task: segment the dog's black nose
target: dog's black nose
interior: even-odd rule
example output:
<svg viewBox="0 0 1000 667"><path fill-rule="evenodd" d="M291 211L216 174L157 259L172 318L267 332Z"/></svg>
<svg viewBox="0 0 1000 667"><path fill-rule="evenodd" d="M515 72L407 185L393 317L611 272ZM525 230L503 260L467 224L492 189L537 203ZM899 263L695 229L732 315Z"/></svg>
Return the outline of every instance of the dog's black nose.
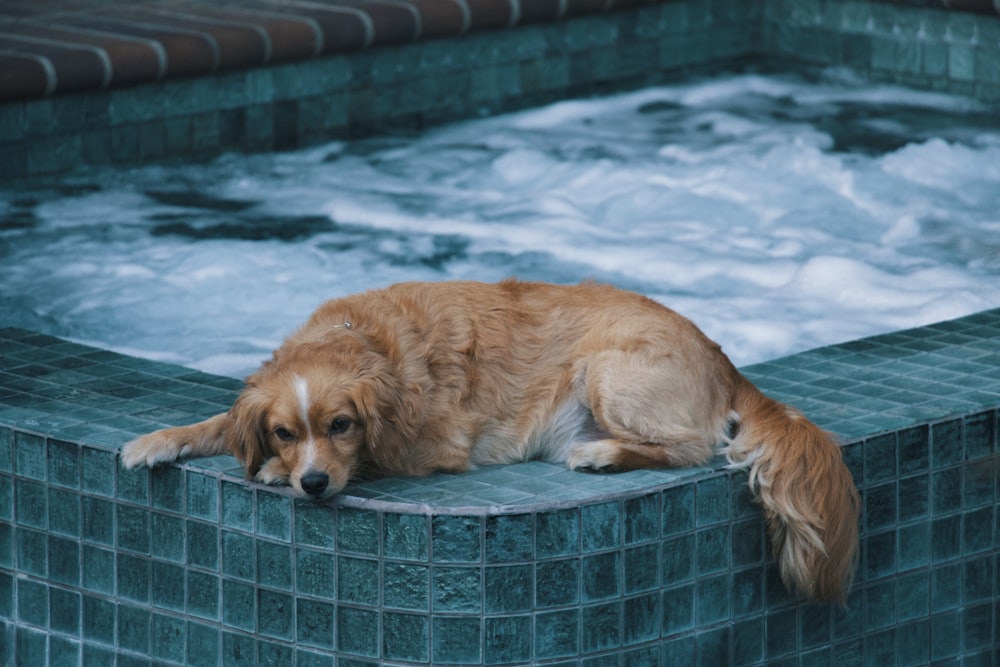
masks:
<svg viewBox="0 0 1000 667"><path fill-rule="evenodd" d="M300 482L302 488L308 495L315 496L321 495L327 488L329 483L329 478L326 473L319 471L314 471L306 474L301 477Z"/></svg>

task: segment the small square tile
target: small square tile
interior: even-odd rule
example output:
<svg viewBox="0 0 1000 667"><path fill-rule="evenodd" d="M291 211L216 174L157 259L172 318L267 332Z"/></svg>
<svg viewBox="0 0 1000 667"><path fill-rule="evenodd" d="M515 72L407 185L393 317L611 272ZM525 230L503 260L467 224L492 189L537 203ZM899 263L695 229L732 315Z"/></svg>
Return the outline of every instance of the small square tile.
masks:
<svg viewBox="0 0 1000 667"><path fill-rule="evenodd" d="M623 606L622 641L625 646L646 642L658 638L660 633L662 616L661 605L662 596L657 592L645 595L626 599Z"/></svg>
<svg viewBox="0 0 1000 667"><path fill-rule="evenodd" d="M198 521L186 521L188 562L192 565L217 572L220 566L219 547L219 530L217 525Z"/></svg>
<svg viewBox="0 0 1000 667"><path fill-rule="evenodd" d="M663 620L662 624L664 636L678 634L693 627L695 607L695 589L694 584L680 587L668 589L663 592L662 601Z"/></svg>
<svg viewBox="0 0 1000 667"><path fill-rule="evenodd" d="M141 553L150 553L150 512L143 508L120 504L117 509L118 525L118 544L120 548Z"/></svg>
<svg viewBox="0 0 1000 667"><path fill-rule="evenodd" d="M589 653L612 649L620 646L622 641L622 629L621 625L622 613L622 602L612 602L606 604L583 607L581 611L581 622L586 631L582 633L582 651Z"/></svg>
<svg viewBox="0 0 1000 667"><path fill-rule="evenodd" d="M181 611L185 609L187 588L185 570L180 566L153 560L152 564L151 599L154 606L175 611Z"/></svg>
<svg viewBox="0 0 1000 667"><path fill-rule="evenodd" d="M150 542L150 552L154 557L179 562L185 561L187 555L186 551L185 520L181 517L152 512L150 518L151 537Z"/></svg>
<svg viewBox="0 0 1000 667"><path fill-rule="evenodd" d="M388 608L403 609L425 611L429 610L430 592L430 569L426 566L406 563L387 562L383 563L383 605Z"/></svg>
<svg viewBox="0 0 1000 667"><path fill-rule="evenodd" d="M495 618L489 617L485 619L484 632L485 636L484 659L485 664L528 663L531 657L532 637L531 616L505 616Z"/></svg>
<svg viewBox="0 0 1000 667"><path fill-rule="evenodd" d="M82 639L89 641L94 641L106 644L114 644L116 632L116 615L115 604L110 600L83 594L82 599Z"/></svg>
<svg viewBox="0 0 1000 667"><path fill-rule="evenodd" d="M376 657L379 651L378 628L378 612L348 607L339 607L337 611L337 628L338 650L344 653L367 657Z"/></svg>
<svg viewBox="0 0 1000 667"><path fill-rule="evenodd" d="M257 664L272 667L276 667L293 664L294 656L291 646L282 643L259 638L256 643L257 654L259 662ZM345 662L341 661L341 666Z"/></svg>
<svg viewBox="0 0 1000 667"><path fill-rule="evenodd" d="M897 509L900 522L926 518L929 514L930 490L929 492L930 479L928 475L923 474L901 479L898 484L898 504Z"/></svg>
<svg viewBox="0 0 1000 667"><path fill-rule="evenodd" d="M298 544L306 546L314 546L333 549L335 545L336 527L334 510L328 506L321 505L308 501L296 501L294 505L294 517L295 539Z"/></svg>
<svg viewBox="0 0 1000 667"><path fill-rule="evenodd" d="M622 557L619 551L591 556L587 556L582 559L581 577L584 602L600 600L620 595L622 590Z"/></svg>
<svg viewBox="0 0 1000 667"><path fill-rule="evenodd" d="M19 479L15 480L15 496L16 500L15 513L18 524L42 529L46 529L48 525L48 496L46 487L42 484Z"/></svg>
<svg viewBox="0 0 1000 667"><path fill-rule="evenodd" d="M342 552L353 553L375 556L379 556L379 516L376 512L345 507L337 509L336 520L337 548Z"/></svg>
<svg viewBox="0 0 1000 667"><path fill-rule="evenodd" d="M225 625L250 632L254 631L256 627L257 611L256 603L257 593L253 586L224 578L222 585L222 620Z"/></svg>
<svg viewBox="0 0 1000 667"><path fill-rule="evenodd" d="M223 632L221 660L228 667L256 667L256 643L253 637L231 632Z"/></svg>
<svg viewBox="0 0 1000 667"><path fill-rule="evenodd" d="M663 541L662 549L662 580L664 585L678 584L693 578L696 563L695 540L694 535L687 535Z"/></svg>
<svg viewBox="0 0 1000 667"><path fill-rule="evenodd" d="M379 564L377 560L340 556L337 563L337 584L338 596L341 601L368 605L373 606L377 605L379 597Z"/></svg>
<svg viewBox="0 0 1000 667"><path fill-rule="evenodd" d="M265 636L278 639L289 640L293 638L294 615L295 611L293 596L265 589L257 589L257 622L258 632Z"/></svg>
<svg viewBox="0 0 1000 667"><path fill-rule="evenodd" d="M898 618L901 622L924 617L928 614L929 604L930 580L927 572L918 572L899 577L896 590Z"/></svg>
<svg viewBox="0 0 1000 667"><path fill-rule="evenodd" d="M118 612L118 647L140 654L149 654L149 629L151 613L147 610L127 605L120 605Z"/></svg>
<svg viewBox="0 0 1000 667"><path fill-rule="evenodd" d="M231 531L222 531L222 571L225 575L248 581L256 581L256 571L255 544L251 536Z"/></svg>
<svg viewBox="0 0 1000 667"><path fill-rule="evenodd" d="M766 615L766 656L770 665L775 658L793 653L797 649L798 627L798 618L795 609L783 609Z"/></svg>
<svg viewBox="0 0 1000 667"><path fill-rule="evenodd" d="M50 664L78 664L80 660L81 649L80 642L76 640L53 635L49 637L49 658Z"/></svg>
<svg viewBox="0 0 1000 667"><path fill-rule="evenodd" d="M150 480L151 472L149 468L139 467L132 470L122 469L118 471L117 498L130 502L145 505L149 503L150 491Z"/></svg>
<svg viewBox="0 0 1000 667"><path fill-rule="evenodd" d="M331 603L299 598L296 601L296 639L301 644L318 648L333 649L334 645L335 606Z"/></svg>
<svg viewBox="0 0 1000 667"><path fill-rule="evenodd" d="M545 558L569 555L579 553L580 545L580 510L575 508L571 509L540 512L536 517L536 553L538 558Z"/></svg>
<svg viewBox="0 0 1000 667"><path fill-rule="evenodd" d="M22 578L18 583L17 592L17 611L19 620L44 628L49 627L49 600L48 587L42 583Z"/></svg>
<svg viewBox="0 0 1000 667"><path fill-rule="evenodd" d="M930 563L930 525L926 523L901 526L898 530L898 539L899 558L898 567L899 571L906 571L925 566Z"/></svg>
<svg viewBox="0 0 1000 667"><path fill-rule="evenodd" d="M187 514L193 517L215 522L219 521L219 484L217 479L209 475L193 472L189 472L186 476L186 498Z"/></svg>
<svg viewBox="0 0 1000 667"><path fill-rule="evenodd" d="M184 648L186 644L186 624L181 618L154 613L151 617L150 637L151 645L151 654L162 660L183 663L185 659Z"/></svg>
<svg viewBox="0 0 1000 667"><path fill-rule="evenodd" d="M482 620L477 618L447 617L432 617L432 663L437 664L478 664L481 660Z"/></svg>
<svg viewBox="0 0 1000 667"><path fill-rule="evenodd" d="M583 553L613 548L621 546L621 511L619 503L615 501L593 505L586 505L581 508L581 545Z"/></svg>
<svg viewBox="0 0 1000 667"><path fill-rule="evenodd" d="M81 450L81 487L83 491L107 497L113 497L116 483L116 476L118 465L116 453L84 446Z"/></svg>
<svg viewBox="0 0 1000 667"><path fill-rule="evenodd" d="M220 611L219 604L220 579L215 575L189 570L187 574L187 613L208 620L218 620Z"/></svg>
<svg viewBox="0 0 1000 667"><path fill-rule="evenodd" d="M0 522L0 568L13 570L15 566L14 555L14 528L8 523Z"/></svg>
<svg viewBox="0 0 1000 667"><path fill-rule="evenodd" d="M184 495L186 484L184 477L185 472L179 468L172 466L161 466L151 472L151 504L154 508L174 512L184 512L185 508Z"/></svg>
<svg viewBox="0 0 1000 667"><path fill-rule="evenodd" d="M897 487L895 483L889 483L864 489L863 496L865 515L865 523L867 530L872 531L894 525L897 521L896 511L897 493Z"/></svg>
<svg viewBox="0 0 1000 667"><path fill-rule="evenodd" d="M579 600L580 578L580 561L576 558L550 561L538 562L535 567L535 588L536 604L540 607L558 606L575 603Z"/></svg>
<svg viewBox="0 0 1000 667"><path fill-rule="evenodd" d="M712 573L728 567L730 563L730 553L732 548L729 538L728 525L719 525L714 527L699 531L696 535L697 569L699 574Z"/></svg>
<svg viewBox="0 0 1000 667"><path fill-rule="evenodd" d="M639 546L626 550L624 556L624 589L626 594L641 592L656 589L659 585L659 576L661 569L659 561L660 548L658 544L648 544Z"/></svg>
<svg viewBox="0 0 1000 667"><path fill-rule="evenodd" d="M51 581L77 587L80 581L80 543L74 539L65 539L51 534L48 538L48 576Z"/></svg>
<svg viewBox="0 0 1000 667"><path fill-rule="evenodd" d="M483 606L482 597L482 580L481 569L477 567L435 567L432 576L432 607L433 611L458 612L472 612L481 611Z"/></svg>
<svg viewBox="0 0 1000 667"><path fill-rule="evenodd" d="M94 592L109 595L113 594L115 590L115 553L111 550L82 544L81 551L82 584L85 589Z"/></svg>
<svg viewBox="0 0 1000 667"><path fill-rule="evenodd" d="M150 600L150 561L147 557L118 554L116 559L117 569L117 596L136 602L144 603Z"/></svg>
<svg viewBox="0 0 1000 667"><path fill-rule="evenodd" d="M220 630L215 626L192 621L187 621L187 664L193 667L209 667L219 664L219 642Z"/></svg>
<svg viewBox="0 0 1000 667"><path fill-rule="evenodd" d="M50 483L70 488L79 488L80 482L80 446L76 444L57 440L49 440L47 450L48 479Z"/></svg>
<svg viewBox="0 0 1000 667"><path fill-rule="evenodd" d="M932 660L941 660L958 656L961 650L961 627L959 614L954 612L932 616L930 623L930 637L931 645L930 656Z"/></svg>
<svg viewBox="0 0 1000 667"><path fill-rule="evenodd" d="M729 495L729 479L725 476L699 480L696 484L696 525L700 527L726 521L729 517L730 500Z"/></svg>
<svg viewBox="0 0 1000 667"><path fill-rule="evenodd" d="M900 473L904 474L926 470L929 466L929 427L923 426L900 431L898 435L898 456Z"/></svg>
<svg viewBox="0 0 1000 667"><path fill-rule="evenodd" d="M382 616L383 637L382 642L384 656L389 659L417 662L427 662L429 655L429 625L427 616L423 615L392 612L386 611Z"/></svg>
<svg viewBox="0 0 1000 667"><path fill-rule="evenodd" d="M0 425L0 472L13 472L13 467L12 460L13 454L14 432L12 429Z"/></svg>
<svg viewBox="0 0 1000 667"><path fill-rule="evenodd" d="M699 578L696 585L696 595L698 601L696 619L698 626L703 627L710 626L723 620L729 618L730 612L731 590L731 583L728 575L723 575Z"/></svg>
<svg viewBox="0 0 1000 667"><path fill-rule="evenodd" d="M292 522L291 515L292 502L290 498L274 492L263 490L256 494L257 505L256 520L256 532L260 535L274 539L286 541L290 539Z"/></svg>
<svg viewBox="0 0 1000 667"><path fill-rule="evenodd" d="M257 568L258 582L263 585L288 591L292 590L292 548L284 544L257 540Z"/></svg>
<svg viewBox="0 0 1000 667"><path fill-rule="evenodd" d="M534 527L531 514L520 515L500 515L487 517L485 529L485 553L487 562L500 562L523 561L532 559L532 549Z"/></svg>
<svg viewBox="0 0 1000 667"><path fill-rule="evenodd" d="M659 537L661 521L660 514L660 505L662 494L656 493L625 500L624 506L625 536L625 543L629 545L655 540Z"/></svg>
<svg viewBox="0 0 1000 667"><path fill-rule="evenodd" d="M49 491L48 506L49 511L48 526L51 532L73 537L79 537L81 528L80 501L80 494L70 491L66 491L50 487Z"/></svg>
<svg viewBox="0 0 1000 667"><path fill-rule="evenodd" d="M694 485L685 484L667 489L663 493L663 535L671 535L692 530L694 526L695 505L694 492Z"/></svg>
<svg viewBox="0 0 1000 667"><path fill-rule="evenodd" d="M482 558L482 520L478 517L439 515L432 518L432 554L435 562L480 562Z"/></svg>
<svg viewBox="0 0 1000 667"><path fill-rule="evenodd" d="M868 535L863 538L864 548L864 573L867 580L873 580L896 573L896 554L897 544L896 539L897 535L895 531L890 530L886 532Z"/></svg>
<svg viewBox="0 0 1000 667"><path fill-rule="evenodd" d="M45 533L24 528L17 528L15 533L17 562L21 572L42 577L47 576L48 566L48 541Z"/></svg>
<svg viewBox="0 0 1000 667"><path fill-rule="evenodd" d="M510 613L531 610L534 591L532 565L519 565L491 567L486 568L484 576L485 613ZM386 587L390 585L387 580Z"/></svg>
<svg viewBox="0 0 1000 667"><path fill-rule="evenodd" d="M221 483L221 511L222 523L229 527L249 532L253 532L255 520L254 512L255 502L253 490L244 483L224 480Z"/></svg>
<svg viewBox="0 0 1000 667"><path fill-rule="evenodd" d="M897 476L897 436L894 432L865 440L863 449L865 473L864 481L868 485L889 480Z"/></svg>
<svg viewBox="0 0 1000 667"><path fill-rule="evenodd" d="M428 517L421 515L386 513L383 516L383 540L385 556L389 558L395 558L416 561L429 561L429 545L430 523Z"/></svg>
<svg viewBox="0 0 1000 667"><path fill-rule="evenodd" d="M21 477L42 481L46 480L47 475L46 454L46 439L37 435L16 431L14 435L14 472Z"/></svg>

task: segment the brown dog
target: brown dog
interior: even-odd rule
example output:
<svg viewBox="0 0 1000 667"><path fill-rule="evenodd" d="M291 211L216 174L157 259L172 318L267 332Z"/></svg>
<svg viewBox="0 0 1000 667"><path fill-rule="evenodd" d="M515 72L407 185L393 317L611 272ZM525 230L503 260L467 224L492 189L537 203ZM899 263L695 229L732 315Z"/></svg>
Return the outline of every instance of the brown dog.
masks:
<svg viewBox="0 0 1000 667"><path fill-rule="evenodd" d="M355 474L425 475L437 470L462 471L472 466L539 459L566 463L571 469L601 471L697 465L709 460L719 443L733 465L748 468L750 484L762 504L783 580L790 589L816 599L843 600L856 562L858 495L835 440L794 409L764 396L738 372L721 350L687 319L641 295L594 284L559 286L509 280L496 285L467 282L403 284L327 302L252 376L231 410L195 425L161 430L128 443L121 454L125 466L153 465L183 457L231 453L245 463L247 475L265 483L288 483L300 494L323 499L340 491Z"/></svg>

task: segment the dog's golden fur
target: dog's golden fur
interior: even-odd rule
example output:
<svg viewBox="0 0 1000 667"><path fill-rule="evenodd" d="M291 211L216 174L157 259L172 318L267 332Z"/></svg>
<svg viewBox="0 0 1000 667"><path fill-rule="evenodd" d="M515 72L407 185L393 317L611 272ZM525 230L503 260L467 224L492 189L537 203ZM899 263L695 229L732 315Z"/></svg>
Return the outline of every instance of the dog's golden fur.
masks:
<svg viewBox="0 0 1000 667"><path fill-rule="evenodd" d="M230 452L244 462L248 476L269 483L289 483L297 493L323 499L339 491L357 474L425 475L438 470L463 471L474 465L517 462L535 458L565 463L572 469L598 471L704 464L720 444L733 465L748 468L751 487L762 504L782 578L788 587L811 598L842 601L856 562L858 495L835 440L793 409L763 395L739 373L718 347L687 319L643 296L600 285L558 286L510 280L494 285L469 282L403 284L327 302L251 377L231 410L195 425L161 430L128 443L121 455L127 467Z"/></svg>

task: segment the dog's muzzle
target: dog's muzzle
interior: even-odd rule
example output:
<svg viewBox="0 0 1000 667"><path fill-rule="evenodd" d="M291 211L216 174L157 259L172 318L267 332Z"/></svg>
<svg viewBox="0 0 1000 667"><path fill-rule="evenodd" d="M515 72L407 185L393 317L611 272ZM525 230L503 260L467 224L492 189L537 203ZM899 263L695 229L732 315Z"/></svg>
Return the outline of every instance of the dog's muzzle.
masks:
<svg viewBox="0 0 1000 667"><path fill-rule="evenodd" d="M313 497L321 496L327 490L329 483L329 477L325 472L319 471L312 471L302 476L300 480L300 484L304 492Z"/></svg>

